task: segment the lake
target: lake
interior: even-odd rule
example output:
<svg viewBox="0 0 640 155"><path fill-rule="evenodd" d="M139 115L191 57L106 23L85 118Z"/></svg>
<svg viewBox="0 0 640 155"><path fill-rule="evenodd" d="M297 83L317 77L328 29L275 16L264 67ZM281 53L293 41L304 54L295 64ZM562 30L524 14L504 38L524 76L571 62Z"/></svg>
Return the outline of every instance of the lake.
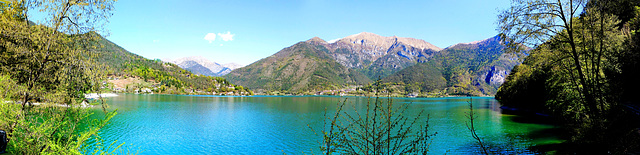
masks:
<svg viewBox="0 0 640 155"><path fill-rule="evenodd" d="M328 114L334 113L339 102L347 98L347 104L344 110L352 113L356 107L362 111L369 98L363 97L303 96L263 96L241 97L173 95L149 95L119 94L120 96L108 98L109 109L118 109L118 114L112 119L110 124L101 130L100 136L107 142L125 143L121 149L146 154L286 154L320 153L318 146L323 138L315 134L308 126L318 130L322 130L325 108ZM477 115L476 126L478 133L494 151L511 154L536 154L535 150L528 150L532 146L557 143L562 141L547 131L556 129L554 125L529 123L520 116L502 114L497 101L491 97L473 97L474 108ZM405 115L414 116L422 110L430 116L430 131L438 133L432 139L430 154L472 154L480 151L465 124L468 120L465 116L469 110L467 97L448 97L446 98L393 98L394 103L406 103L409 107ZM94 108L96 118L104 116L99 108Z"/></svg>

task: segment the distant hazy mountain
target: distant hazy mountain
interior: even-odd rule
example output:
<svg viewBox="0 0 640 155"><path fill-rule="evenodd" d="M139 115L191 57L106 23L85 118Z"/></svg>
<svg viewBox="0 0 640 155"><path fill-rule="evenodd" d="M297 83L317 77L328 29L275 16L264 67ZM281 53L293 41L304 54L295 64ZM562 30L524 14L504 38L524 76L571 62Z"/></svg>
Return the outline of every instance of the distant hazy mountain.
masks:
<svg viewBox="0 0 640 155"><path fill-rule="evenodd" d="M216 76L217 74L213 72L208 68L203 66L199 63L195 61L182 61L181 63L177 64L180 67L186 70L193 72L194 74L210 76Z"/></svg>
<svg viewBox="0 0 640 155"><path fill-rule="evenodd" d="M233 70L243 66L233 63L222 65L218 63L209 60L203 57L199 56L193 56L191 57L186 57L173 60L165 59L164 61L173 63L179 66L196 74L210 76L222 76L227 74Z"/></svg>
<svg viewBox="0 0 640 155"><path fill-rule="evenodd" d="M221 66L231 69L229 70L234 70L238 68L244 67L245 66L235 63L226 63L228 64L224 64Z"/></svg>

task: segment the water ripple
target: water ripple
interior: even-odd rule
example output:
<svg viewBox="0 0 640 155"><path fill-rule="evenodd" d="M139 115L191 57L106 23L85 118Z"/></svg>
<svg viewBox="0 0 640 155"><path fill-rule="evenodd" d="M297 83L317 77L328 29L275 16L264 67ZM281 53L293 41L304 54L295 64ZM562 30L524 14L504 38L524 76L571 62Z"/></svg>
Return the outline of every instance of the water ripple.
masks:
<svg viewBox="0 0 640 155"><path fill-rule="evenodd" d="M110 99L111 109L118 109L119 114L99 134L107 143L116 140L127 143L122 149L141 150L143 154L286 154L318 153L318 143L322 139L308 128L307 124L313 127L318 132L322 128L325 106L329 114L333 113L340 98L336 97L231 97L152 95L138 95L124 94ZM432 131L437 131L438 135L434 137L431 152L437 154L449 153L458 154L468 154L477 151L465 126L466 98L407 99L395 98L395 103L409 103L410 108L406 115L411 117L424 109L431 115ZM534 141L526 137L528 133L554 127L547 125L517 123L490 109L478 109L480 134L484 135L496 147L515 148L516 152L525 154L534 153L527 150L528 146L535 145ZM353 111L352 107L363 108L367 98L350 97L347 111ZM478 98L481 102L473 102L491 108L487 104L496 104L495 100L488 98ZM93 117L99 118L100 114Z"/></svg>

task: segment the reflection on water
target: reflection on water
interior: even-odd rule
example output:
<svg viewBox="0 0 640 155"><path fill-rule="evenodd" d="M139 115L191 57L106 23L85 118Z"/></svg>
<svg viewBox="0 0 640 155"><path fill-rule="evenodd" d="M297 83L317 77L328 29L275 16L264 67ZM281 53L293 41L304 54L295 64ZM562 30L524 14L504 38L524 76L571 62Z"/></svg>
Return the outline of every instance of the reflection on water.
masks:
<svg viewBox="0 0 640 155"><path fill-rule="evenodd" d="M316 96L300 97L230 97L167 95L143 95L123 94L108 101L111 109L118 109L118 114L100 134L107 142L114 141L125 142L124 149L141 150L143 154L283 154L319 153L318 147L322 137L314 134L307 125L315 129L322 129L325 110L330 114L334 113L338 102L347 99L346 111L353 111L353 108L364 109L368 98L362 97L320 97ZM540 144L559 143L558 138L546 132L555 128L551 125L518 122L519 116L501 114L499 105L494 98L474 97L473 102L478 118L476 124L479 134L494 151L512 154L525 154L534 153L527 148ZM414 116L423 110L430 115L430 130L438 133L433 139L429 153L439 154L448 153L460 154L479 153L480 149L475 143L465 125L469 98L462 97L458 98L394 98L394 103L405 103L410 105L405 115ZM96 117L100 117L99 109L96 109Z"/></svg>

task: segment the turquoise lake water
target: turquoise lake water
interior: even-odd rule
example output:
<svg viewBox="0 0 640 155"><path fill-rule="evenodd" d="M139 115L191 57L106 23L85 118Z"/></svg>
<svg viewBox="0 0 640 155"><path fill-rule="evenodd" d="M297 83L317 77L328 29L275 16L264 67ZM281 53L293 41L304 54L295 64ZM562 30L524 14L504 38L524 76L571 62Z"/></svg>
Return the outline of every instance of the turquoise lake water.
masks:
<svg viewBox="0 0 640 155"><path fill-rule="evenodd" d="M109 109L117 109L118 113L99 135L107 142L125 143L121 149L144 154L286 154L320 153L319 147L322 137L315 134L307 125L317 130L322 129L325 110L330 114L334 113L338 103L347 98L346 112L353 112L355 107L362 111L367 102L367 97L342 97L320 96L288 97L261 96L243 97L170 95L150 95L118 94L121 96L108 98ZM496 100L490 97L473 97L473 104L478 117L475 124L479 134L494 151L510 154L530 154L541 153L528 149L532 146L562 142L547 131L555 129L553 125L522 122L520 116L502 114ZM480 151L465 124L468 120L465 116L468 111L468 97L449 97L447 98L393 98L394 103L406 103L409 107L405 115L415 117L421 110L430 115L430 131L438 133L432 139L430 154L474 154ZM96 107L94 118L102 117L102 111Z"/></svg>

